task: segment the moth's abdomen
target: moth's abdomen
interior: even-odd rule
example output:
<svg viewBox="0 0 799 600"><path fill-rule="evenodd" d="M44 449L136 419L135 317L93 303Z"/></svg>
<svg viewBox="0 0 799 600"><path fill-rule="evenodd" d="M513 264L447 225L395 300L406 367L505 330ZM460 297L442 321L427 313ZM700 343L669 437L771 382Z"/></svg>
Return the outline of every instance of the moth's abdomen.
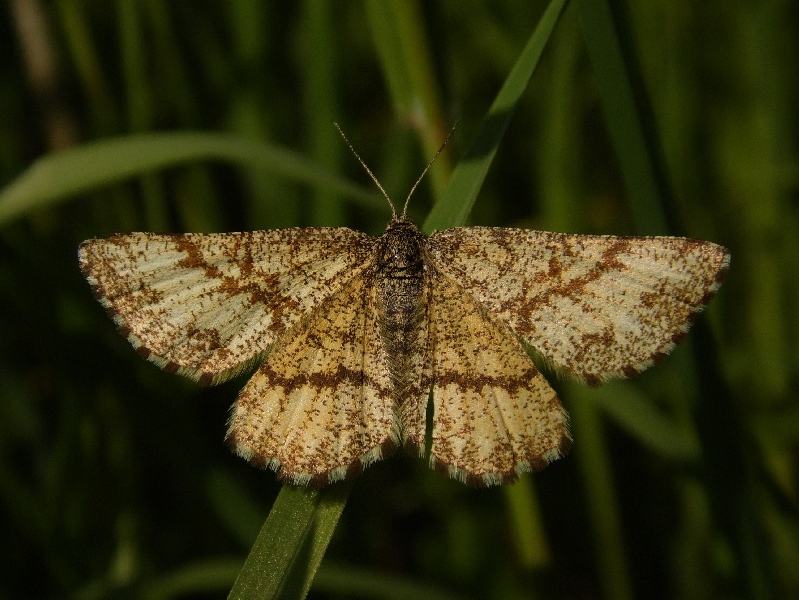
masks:
<svg viewBox="0 0 799 600"><path fill-rule="evenodd" d="M420 351L420 327L424 320L426 303L424 263L420 246L422 235L410 222L400 222L392 224L383 237L383 244L378 260L376 281L380 336L389 358L388 366L397 399L401 401L414 378L412 358Z"/></svg>
<svg viewBox="0 0 799 600"><path fill-rule="evenodd" d="M420 302L424 283L422 273L417 276L386 277L380 282L379 289L380 326L384 333L384 337L393 338L395 343L402 344L411 339L423 312L423 307Z"/></svg>

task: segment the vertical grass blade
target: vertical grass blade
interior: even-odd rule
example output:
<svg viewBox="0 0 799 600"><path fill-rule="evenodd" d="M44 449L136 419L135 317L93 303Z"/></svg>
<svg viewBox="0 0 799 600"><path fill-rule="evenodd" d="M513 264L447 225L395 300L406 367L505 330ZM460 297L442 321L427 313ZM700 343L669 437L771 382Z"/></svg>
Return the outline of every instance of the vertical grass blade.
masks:
<svg viewBox="0 0 799 600"><path fill-rule="evenodd" d="M548 568L551 563L551 555L542 515L541 508L535 493L534 482L532 476L528 475L521 478L513 486L503 486L503 492L511 525L511 529L516 546L518 562L525 568L531 570Z"/></svg>
<svg viewBox="0 0 799 600"><path fill-rule="evenodd" d="M572 401L568 406L575 431L575 435L579 435L579 443L575 445L573 452L581 472L594 539L595 552L604 599L627 600L634 597L630 575L626 557L619 505L613 482L612 469L601 415L591 400L591 391L577 384L568 384L568 396Z"/></svg>
<svg viewBox="0 0 799 600"><path fill-rule="evenodd" d="M124 78L128 129L133 132L145 131L153 126L153 118L152 93L149 80L146 74L146 53L141 51L145 47L143 25L138 4L132 0L118 0L117 5L119 21L119 38L121 49L121 71ZM147 230L165 233L169 228L166 198L163 187L159 179L149 174L141 177L141 189L147 220Z"/></svg>
<svg viewBox="0 0 799 600"><path fill-rule="evenodd" d="M302 58L305 64L303 82L303 100L306 107L306 125L309 144L309 153L316 162L323 165L332 172L337 172L345 148L332 124L339 116L337 80L339 73L339 59L334 35L335 23L334 16L337 9L333 4L308 0L303 5L305 43ZM320 226L343 226L346 221L345 207L338 195L329 190L318 188L313 193L311 223Z"/></svg>
<svg viewBox="0 0 799 600"><path fill-rule="evenodd" d="M648 99L638 71L623 13L609 0L578 0L581 20L598 90L602 99L610 133L624 176L636 228L641 232L662 234L680 232L670 188L667 181ZM705 324L700 321L692 331L696 360L702 364L702 369L692 369L684 363L679 375L701 391L698 405L693 407L707 474L708 488L717 523L727 539L735 556L737 585L753 598L770 598L776 596L770 588L769 568L773 561L759 540L765 538L765 524L759 520L756 508L755 491L750 483L754 478L747 456L746 434L728 388L725 384L716 357L715 344ZM603 535L601 527L596 533Z"/></svg>
<svg viewBox="0 0 799 600"><path fill-rule="evenodd" d="M433 67L433 61L428 44L420 6L417 0L375 0L366 2L367 10L375 44L384 74L399 117L411 125L418 133L425 156L433 156L440 146L448 129L443 122L440 96ZM446 157L442 156L435 168L428 174L436 199L441 196L449 180L450 170Z"/></svg>

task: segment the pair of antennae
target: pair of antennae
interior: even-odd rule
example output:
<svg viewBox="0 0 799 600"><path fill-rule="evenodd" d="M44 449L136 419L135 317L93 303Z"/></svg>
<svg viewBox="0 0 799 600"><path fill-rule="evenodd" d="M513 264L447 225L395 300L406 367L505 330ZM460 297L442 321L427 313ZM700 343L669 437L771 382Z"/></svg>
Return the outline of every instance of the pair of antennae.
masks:
<svg viewBox="0 0 799 600"><path fill-rule="evenodd" d="M372 179L387 200L391 208L393 220L397 220L397 216L395 208L390 198L379 181L362 159L356 151L337 122L333 122L335 126L353 154ZM411 197L415 190L439 155L443 150L458 125L458 120L447 135L442 145L428 164L410 190L405 202L401 216L403 220L406 216L408 204Z"/></svg>

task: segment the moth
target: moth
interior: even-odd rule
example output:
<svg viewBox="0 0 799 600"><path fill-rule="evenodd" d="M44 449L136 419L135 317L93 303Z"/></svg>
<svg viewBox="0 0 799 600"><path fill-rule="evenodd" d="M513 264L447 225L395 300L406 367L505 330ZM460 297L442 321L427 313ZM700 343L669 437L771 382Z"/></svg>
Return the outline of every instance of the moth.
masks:
<svg viewBox="0 0 799 600"><path fill-rule="evenodd" d="M140 355L166 370L211 386L260 364L232 407L226 439L233 451L257 467L273 469L281 479L297 485L323 485L352 476L400 446L424 454L428 401L433 401L429 465L446 475L474 486L491 486L515 480L521 473L538 470L566 453L571 442L568 417L557 396L524 349L523 341L559 370L589 385L637 374L667 356L720 287L729 266L730 253L718 244L677 237L630 237L563 234L511 228L459 227L424 235L407 216L408 201L427 168L411 190L400 215L374 175L352 149L391 205L392 217L384 233L377 238L346 228L305 228L217 234L174 234L132 233L85 241L78 250L81 269L101 304Z"/></svg>

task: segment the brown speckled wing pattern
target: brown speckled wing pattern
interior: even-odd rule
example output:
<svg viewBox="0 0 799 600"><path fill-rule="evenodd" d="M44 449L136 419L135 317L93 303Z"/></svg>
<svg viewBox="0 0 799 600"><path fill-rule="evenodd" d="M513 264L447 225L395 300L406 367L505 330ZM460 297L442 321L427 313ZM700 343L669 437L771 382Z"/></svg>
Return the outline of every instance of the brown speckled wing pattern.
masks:
<svg viewBox="0 0 799 600"><path fill-rule="evenodd" d="M553 365L592 385L613 377L629 377L658 361L674 347L718 288L730 263L728 251L712 243L669 237L642 238L571 235L513 229L455 228L424 236L406 217L394 218L378 239L344 228L305 228L244 233L165 235L135 233L82 243L79 253L81 267L100 302L140 354L165 369L212 385L264 360L241 393L232 411L227 439L233 450L256 466L271 468L290 483L322 485L353 475L401 445L424 452L427 404L432 389L433 415L430 464L442 473L472 485L487 486L515 480L520 473L536 470L566 453L570 442L568 418L555 393L526 354L521 339Z"/></svg>
<svg viewBox="0 0 799 600"><path fill-rule="evenodd" d="M537 470L566 453L570 444L567 415L555 393L508 328L496 319L469 292L448 276L439 273L433 277L431 311L434 416L432 431L431 465L442 473L475 486L487 486L515 480L521 473Z"/></svg>

